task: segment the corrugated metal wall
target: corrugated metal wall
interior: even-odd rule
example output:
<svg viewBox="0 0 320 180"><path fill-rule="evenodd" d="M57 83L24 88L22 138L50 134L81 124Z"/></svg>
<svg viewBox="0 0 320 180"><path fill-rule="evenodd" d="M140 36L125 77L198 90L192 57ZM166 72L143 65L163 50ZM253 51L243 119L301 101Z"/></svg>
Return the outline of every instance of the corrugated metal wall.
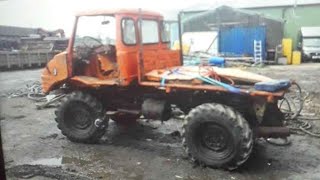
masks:
<svg viewBox="0 0 320 180"><path fill-rule="evenodd" d="M217 29L237 27L251 27L264 26L266 29L266 49L275 49L277 45L281 44L281 41L283 37L283 23L280 18L278 19L266 17L262 15L258 15L255 11L243 11L238 9L234 9L230 7L222 6L213 10L198 12L184 12L182 20L183 24L183 32L191 32L208 31L212 30L210 25L214 25ZM227 24L237 23L239 24L229 25Z"/></svg>
<svg viewBox="0 0 320 180"><path fill-rule="evenodd" d="M266 52L266 28L263 26L257 26L255 27L242 27L224 28L220 29L219 34L219 52L228 56L253 56L254 54L254 40L261 40L262 42L263 58L265 59L266 55L265 50Z"/></svg>
<svg viewBox="0 0 320 180"><path fill-rule="evenodd" d="M276 18L280 18L284 20L285 20L284 27L284 38L291 38L293 41L293 49L297 49L297 46L299 41L298 34L300 30L301 27L306 26L320 26L320 20L319 22L320 12L320 2L319 4L305 5L292 6L274 7L267 7L251 8L250 10L262 13L269 16ZM302 0L301 3L303 2Z"/></svg>

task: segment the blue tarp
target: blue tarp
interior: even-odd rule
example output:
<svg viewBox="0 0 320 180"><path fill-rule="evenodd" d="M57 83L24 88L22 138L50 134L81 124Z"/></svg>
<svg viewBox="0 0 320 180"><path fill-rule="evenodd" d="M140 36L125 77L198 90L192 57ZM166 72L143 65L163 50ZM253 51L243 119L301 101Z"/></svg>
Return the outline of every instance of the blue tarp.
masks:
<svg viewBox="0 0 320 180"><path fill-rule="evenodd" d="M262 55L263 59L266 59L266 28L263 26L258 26L254 27L239 27L225 28L221 28L219 31L219 53L224 54L227 56L254 56L254 40L262 41Z"/></svg>

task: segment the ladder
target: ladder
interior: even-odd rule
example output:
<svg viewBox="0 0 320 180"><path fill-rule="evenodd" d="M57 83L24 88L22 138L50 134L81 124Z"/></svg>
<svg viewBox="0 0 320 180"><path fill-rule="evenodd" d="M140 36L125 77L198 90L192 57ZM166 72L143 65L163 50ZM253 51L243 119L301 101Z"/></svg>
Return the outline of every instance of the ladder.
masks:
<svg viewBox="0 0 320 180"><path fill-rule="evenodd" d="M262 59L262 41L260 40L254 40L254 58L255 64L263 64Z"/></svg>

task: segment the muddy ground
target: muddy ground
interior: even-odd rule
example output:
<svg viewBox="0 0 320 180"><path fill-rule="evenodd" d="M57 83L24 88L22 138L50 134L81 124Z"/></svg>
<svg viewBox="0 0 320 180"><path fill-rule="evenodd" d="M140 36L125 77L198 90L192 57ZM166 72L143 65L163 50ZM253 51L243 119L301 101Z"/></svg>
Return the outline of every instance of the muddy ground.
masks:
<svg viewBox="0 0 320 180"><path fill-rule="evenodd" d="M79 144L71 142L64 137L57 128L54 119L54 108L36 110L34 102L24 97L13 98L1 97L1 131L6 169L8 179L190 179L194 180L211 179L243 179L247 180L264 179L320 179L320 139L308 136L294 135L290 137L292 144L283 148L271 145L262 140L258 141L253 153L248 161L238 170L231 172L200 167L189 162L184 153L180 143L181 139L178 132L181 126L181 120L174 120L163 123L140 120L136 126L129 128L119 127L110 121L110 129L100 143L95 145ZM303 112L315 117L319 117L320 97L320 64L307 64L299 66L271 66L263 68L250 68L249 70L268 75L275 78L289 78L296 79L309 94L305 111ZM40 79L40 70L24 70L26 71L0 72L0 94L23 87L27 82ZM316 127L320 127L320 121L310 121Z"/></svg>

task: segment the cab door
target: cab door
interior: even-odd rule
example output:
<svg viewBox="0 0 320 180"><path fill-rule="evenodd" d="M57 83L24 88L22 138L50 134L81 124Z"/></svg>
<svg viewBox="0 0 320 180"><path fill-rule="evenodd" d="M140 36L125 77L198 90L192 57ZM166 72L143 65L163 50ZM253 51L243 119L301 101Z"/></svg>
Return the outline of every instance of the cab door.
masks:
<svg viewBox="0 0 320 180"><path fill-rule="evenodd" d="M158 68L159 64L161 66L158 61L158 52L161 47L160 39L159 34L159 29L158 20L156 19L142 19L141 26L141 31L140 33L142 37L142 41L141 42L143 47L142 51L143 59L144 74L154 69Z"/></svg>
<svg viewBox="0 0 320 180"><path fill-rule="evenodd" d="M174 51L169 49L169 41L163 41L161 37L161 28L160 23L161 21L161 17L153 16L142 17L141 30L140 32L139 17L119 16L118 19L118 25L117 29L121 29L121 31L117 31L117 60L120 72L120 78L119 76L120 85L124 86L128 85L132 82L138 78L139 68L139 64L140 52L142 52L142 56L143 64L142 73L144 74L149 72L155 69L166 69L164 68L180 65L180 57L179 51ZM142 45L140 47L140 34L142 37L141 41Z"/></svg>
<svg viewBox="0 0 320 180"><path fill-rule="evenodd" d="M116 42L117 50L117 61L119 69L119 84L122 86L126 86L130 84L133 80L137 79L138 75L138 68L137 70L138 64L137 53L139 49L138 46L139 45L137 35L138 35L137 31L137 27L136 24L137 18L127 15L129 16L123 15L119 15L121 16L117 16L118 25L117 28L117 38Z"/></svg>
<svg viewBox="0 0 320 180"><path fill-rule="evenodd" d="M142 37L143 49L142 51L143 55L144 69L144 73L147 73L153 70L158 69L165 69L169 67L176 66L180 65L179 51L173 51L169 49L170 40L168 34L165 34L163 21L159 18L160 19L142 19L141 31Z"/></svg>

